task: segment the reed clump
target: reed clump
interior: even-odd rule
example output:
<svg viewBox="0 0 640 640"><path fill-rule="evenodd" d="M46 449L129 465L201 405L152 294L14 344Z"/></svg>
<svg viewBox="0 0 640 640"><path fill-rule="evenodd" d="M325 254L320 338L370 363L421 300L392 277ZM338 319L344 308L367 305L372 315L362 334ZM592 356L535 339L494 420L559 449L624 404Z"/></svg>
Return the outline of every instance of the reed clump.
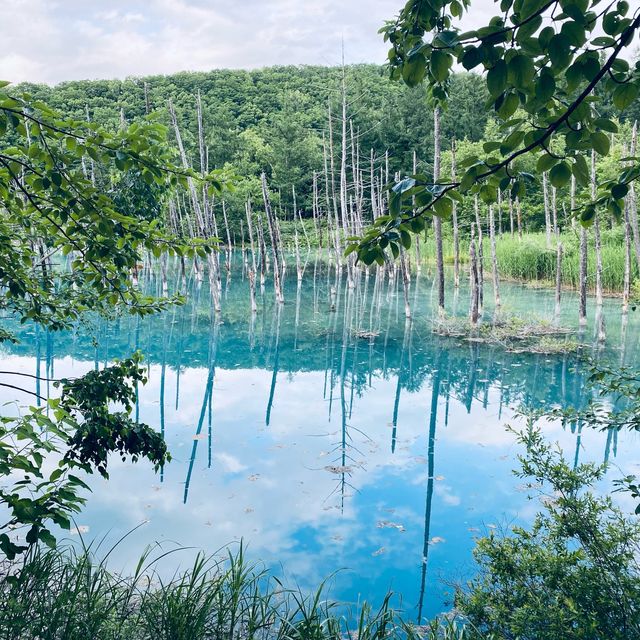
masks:
<svg viewBox="0 0 640 640"><path fill-rule="evenodd" d="M450 616L421 627L404 621L400 612L391 607L392 595L388 594L379 608L375 609L365 603L353 612L325 597L325 581L310 596L287 588L260 565L248 562L241 546L221 560L198 555L188 570L164 577L161 565L166 553L153 558L147 553L140 560L131 575L123 576L109 570L105 560L97 561L88 549L33 549L21 563L4 563L0 577L0 639L11 640L227 640L386 640L396 638L422 640L462 640L465 628Z"/></svg>
<svg viewBox="0 0 640 640"><path fill-rule="evenodd" d="M581 345L572 335L571 330L540 320L525 320L519 317L502 314L496 316L489 322L483 322L475 326L466 318L443 316L434 321L433 332L440 336L456 338L471 342L483 343L498 346L510 352L519 353L537 353L546 355L579 352Z"/></svg>
<svg viewBox="0 0 640 640"><path fill-rule="evenodd" d="M566 288L577 289L579 285L579 233L568 230L554 238L551 247L547 247L545 233L524 233L522 238L506 233L496 238L496 253L500 277L512 280L539 284L552 287L556 277L556 241L561 241L563 248L562 273L562 285ZM625 248L623 229L617 228L602 231L603 291L610 294L622 293L624 280ZM595 285L596 258L593 238L589 238L588 253L587 288L594 291ZM423 262L433 262L435 253L435 247L432 237L421 243L421 254ZM451 238L444 237L444 264L453 264L453 242ZM488 273L491 268L489 241L486 237L483 242L484 268ZM460 262L468 262L468 241L460 240ZM635 258L631 263L631 277L632 283L640 278Z"/></svg>

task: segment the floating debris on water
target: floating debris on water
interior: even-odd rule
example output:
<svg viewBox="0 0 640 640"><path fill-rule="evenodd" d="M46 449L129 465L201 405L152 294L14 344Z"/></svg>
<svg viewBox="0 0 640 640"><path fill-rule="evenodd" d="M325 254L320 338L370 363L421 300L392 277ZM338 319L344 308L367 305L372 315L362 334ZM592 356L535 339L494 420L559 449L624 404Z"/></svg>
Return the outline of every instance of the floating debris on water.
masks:
<svg viewBox="0 0 640 640"><path fill-rule="evenodd" d="M330 466L324 466L324 470L334 474L352 473L353 470L351 466L328 465Z"/></svg>
<svg viewBox="0 0 640 640"><path fill-rule="evenodd" d="M377 524L377 528L393 528L401 532L405 532L406 530L404 526L402 524L389 521L379 521Z"/></svg>

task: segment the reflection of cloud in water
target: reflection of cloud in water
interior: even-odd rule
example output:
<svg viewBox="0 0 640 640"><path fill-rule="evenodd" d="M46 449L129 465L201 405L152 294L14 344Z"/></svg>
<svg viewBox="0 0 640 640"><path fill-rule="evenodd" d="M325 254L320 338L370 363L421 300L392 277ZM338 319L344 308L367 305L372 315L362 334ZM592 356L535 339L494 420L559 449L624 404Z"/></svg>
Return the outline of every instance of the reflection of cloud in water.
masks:
<svg viewBox="0 0 640 640"><path fill-rule="evenodd" d="M119 563L131 565L142 548L151 541L172 542L213 553L225 544L243 538L248 542L250 556L283 563L285 572L309 589L337 568L352 569L335 578L338 595L349 598L377 596L391 585L403 592L408 603L417 600L425 530L425 496L429 480L428 433L435 360L428 332L405 342L401 331L385 352L381 341L357 344L358 358L350 342L342 391L336 363L340 361L342 328L325 345L334 349L333 360L318 357L317 349L325 347L324 339L298 355L287 340L286 314L282 325L280 364L283 373L276 378L268 428L265 414L273 384L273 356L258 350L249 354L259 365L247 362L248 354L229 341L229 330L222 326L212 390L211 439L209 443L208 414L198 440L187 504L182 504L186 474L209 372L201 344L181 360L179 406L175 407L177 379L175 366L166 366L164 384L164 427L173 462L165 467L162 483L146 464L131 465L112 458L109 483L95 477L90 480L94 490L81 521L98 538L109 530L114 539L150 519L121 549ZM519 481L512 476L513 457L518 451L514 437L502 424L514 421L510 404L517 406L532 385L531 370L517 362L507 366L493 355L465 349L452 352L439 374L431 518L429 530L429 576L448 575L469 561L473 537L490 524L532 519L536 507L514 488ZM156 341L150 340L149 384L140 391L140 420L159 425L162 367L153 351ZM606 437L583 429L579 458L602 460ZM55 376L76 375L92 368L94 363L65 356L55 360ZM544 431L572 456L577 437L557 422L546 425ZM36 369L32 357L5 356L4 367L31 373ZM405 365L413 367L398 386L396 349L412 343L413 355L403 354ZM350 459L342 460L341 390L347 402L345 441ZM341 503L341 471L348 477L350 498ZM616 462L627 469L630 456L621 445ZM544 397L553 397L558 389L545 380ZM427 594L435 588L435 577L428 577ZM368 356L376 365L364 376ZM202 366L185 367L193 356ZM307 370L285 370L292 362ZM621 441L633 441L634 435L620 434ZM424 606L437 607L433 596ZM333 384L331 419L328 411ZM550 365L545 375L557 375ZM181 554L174 562L186 562Z"/></svg>

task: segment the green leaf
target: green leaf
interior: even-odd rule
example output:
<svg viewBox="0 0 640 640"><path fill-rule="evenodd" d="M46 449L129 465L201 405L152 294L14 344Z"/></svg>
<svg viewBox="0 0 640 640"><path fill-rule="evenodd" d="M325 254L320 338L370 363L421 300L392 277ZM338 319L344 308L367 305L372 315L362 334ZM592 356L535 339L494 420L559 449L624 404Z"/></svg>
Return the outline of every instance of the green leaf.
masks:
<svg viewBox="0 0 640 640"><path fill-rule="evenodd" d="M574 162L572 166L572 172L575 178L577 183L582 186L587 186L590 180L589 171L587 163L583 155L578 155L574 157Z"/></svg>
<svg viewBox="0 0 640 640"><path fill-rule="evenodd" d="M466 70L470 70L474 68L483 62L484 56L482 47L473 47L473 46L466 49L463 55L462 60L462 65Z"/></svg>
<svg viewBox="0 0 640 640"><path fill-rule="evenodd" d="M617 200L623 199L627 194L629 190L628 186L625 184L615 184L611 189L611 193L613 198Z"/></svg>
<svg viewBox="0 0 640 640"><path fill-rule="evenodd" d="M442 197L434 202L433 207L437 216L445 218L450 216L453 210L453 202L447 197Z"/></svg>
<svg viewBox="0 0 640 640"><path fill-rule="evenodd" d="M437 82L444 82L449 74L449 70L452 65L453 59L448 53L440 50L433 50L431 56L431 72Z"/></svg>
<svg viewBox="0 0 640 640"><path fill-rule="evenodd" d="M415 87L423 81L426 71L426 59L422 53L417 53L409 57L402 67L402 76L405 83L410 87Z"/></svg>
<svg viewBox="0 0 640 640"><path fill-rule="evenodd" d="M508 77L513 83L516 88L525 88L533 82L535 72L535 68L531 57L523 54L518 54L512 58L508 64Z"/></svg>
<svg viewBox="0 0 640 640"><path fill-rule="evenodd" d="M507 82L507 66L504 60L500 59L495 64L487 73L487 87L490 94L493 98L497 97L505 90Z"/></svg>
<svg viewBox="0 0 640 640"><path fill-rule="evenodd" d="M615 106L621 111L625 109L634 102L638 95L639 90L638 85L632 82L627 82L623 84L617 85L613 93L612 99Z"/></svg>
<svg viewBox="0 0 640 640"><path fill-rule="evenodd" d="M598 131L592 133L590 138L593 149L600 155L604 156L608 155L610 148L610 141L609 136L602 132Z"/></svg>
<svg viewBox="0 0 640 640"><path fill-rule="evenodd" d="M552 168L549 174L549 178L552 185L557 188L560 188L566 185L571 179L571 171L567 162L561 161Z"/></svg>
<svg viewBox="0 0 640 640"><path fill-rule="evenodd" d="M516 111L519 105L519 99L516 93L511 92L504 95L504 99L498 110L499 115L505 120L511 117Z"/></svg>
<svg viewBox="0 0 640 640"><path fill-rule="evenodd" d="M554 95L556 88L556 84L554 75L549 69L545 68L540 73L536 86L536 96L540 101L545 102L549 100Z"/></svg>
<svg viewBox="0 0 640 640"><path fill-rule="evenodd" d="M619 129L616 123L609 119L605 118L596 118L593 123L596 127L604 131L612 133L618 133Z"/></svg>
<svg viewBox="0 0 640 640"><path fill-rule="evenodd" d="M545 172L549 170L558 162L557 158L553 156L548 154L543 154L538 160L536 166L537 171L541 172Z"/></svg>
<svg viewBox="0 0 640 640"><path fill-rule="evenodd" d="M558 34L551 38L548 48L549 57L553 68L559 70L566 68L571 63L571 54L570 45L566 38L562 34Z"/></svg>

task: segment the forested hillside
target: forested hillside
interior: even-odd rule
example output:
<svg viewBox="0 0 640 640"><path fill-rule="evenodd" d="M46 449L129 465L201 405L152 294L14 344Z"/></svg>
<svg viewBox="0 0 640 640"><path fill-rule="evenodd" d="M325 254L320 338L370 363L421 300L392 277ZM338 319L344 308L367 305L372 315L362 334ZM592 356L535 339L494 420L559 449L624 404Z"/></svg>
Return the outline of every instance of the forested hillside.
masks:
<svg viewBox="0 0 640 640"><path fill-rule="evenodd" d="M328 141L329 108L334 122L334 143L338 154L340 133L342 69L338 67L295 67L291 66L252 71L219 70L206 73L185 73L123 80L69 82L54 86L30 85L27 90L64 114L80 118L88 116L95 122L117 128L122 116L129 122L144 116L146 112L157 111L162 121L169 125L167 105L171 99L177 112L188 154L196 167L199 161L197 149L196 94L201 94L210 168L232 165L236 173L249 183L265 170L274 193L281 190L283 210L291 208L291 187L295 186L301 207L309 207L313 171L323 171L323 133ZM362 155L368 159L372 148L376 162L383 164L388 150L390 173L412 171L412 150L416 151L420 165L429 165L433 146L433 116L423 88L410 89L399 83L390 82L385 70L373 65L348 66L345 73L348 114ZM446 141L454 137L480 140L487 122L486 95L480 78L472 74L461 74L454 77L451 107L442 117L442 134Z"/></svg>
<svg viewBox="0 0 640 640"><path fill-rule="evenodd" d="M389 80L387 72L377 65L358 65L345 67L285 66L252 71L224 70L121 80L68 82L55 86L27 85L28 91L69 117L88 119L112 129L152 114L169 127L168 145L176 147L167 104L173 103L189 160L196 169L200 168L196 100L200 94L209 169L226 167L236 175L237 189L225 197L232 234L239 234L246 200L261 201L259 174L266 173L273 200L281 220L293 217L294 189L297 209L303 217L311 217L314 170L318 174L319 216L324 212L325 173L336 189L341 159L343 94L346 98L346 159L349 191L353 189L354 165L363 175L366 200L371 174L378 192L398 174L413 174L413 156L415 151L418 172L432 174L433 144L433 110L423 85L413 89ZM483 143L497 138L499 133L482 78L473 73L458 73L452 77L449 107L441 114L442 165L446 176L451 164L450 147L455 138L459 160L469 154L483 154ZM619 134L612 135L612 154L597 159L599 179L611 178L630 143L632 121L638 113L638 104L630 106ZM541 185L533 180L520 204L523 230L538 230L545 226L544 200ZM554 204L559 225L566 225L571 207L569 186L552 191L549 185L548 206ZM132 206L159 215L159 203L144 192ZM473 201L468 198L459 213L463 235L466 221L474 219ZM519 170L538 174L533 160L523 160ZM496 215L501 228L503 214L509 216L507 201ZM127 190L121 189L120 197L136 198L129 182Z"/></svg>

